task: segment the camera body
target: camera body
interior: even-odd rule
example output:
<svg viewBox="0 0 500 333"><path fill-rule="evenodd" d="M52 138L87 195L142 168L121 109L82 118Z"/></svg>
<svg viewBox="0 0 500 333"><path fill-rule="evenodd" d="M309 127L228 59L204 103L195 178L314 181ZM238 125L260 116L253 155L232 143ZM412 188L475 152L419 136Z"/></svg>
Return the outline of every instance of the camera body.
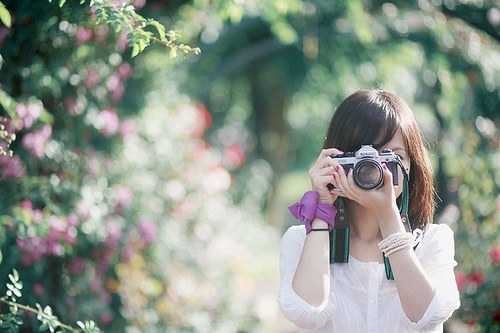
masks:
<svg viewBox="0 0 500 333"><path fill-rule="evenodd" d="M385 163L393 176L393 186L398 186L398 163L399 157L389 149L385 149L380 153L370 145L362 145L358 151L354 152L347 152L342 154L330 156L343 167L346 172L353 168L353 178L357 185L365 189L372 189L380 187L383 185L383 170L381 164Z"/></svg>

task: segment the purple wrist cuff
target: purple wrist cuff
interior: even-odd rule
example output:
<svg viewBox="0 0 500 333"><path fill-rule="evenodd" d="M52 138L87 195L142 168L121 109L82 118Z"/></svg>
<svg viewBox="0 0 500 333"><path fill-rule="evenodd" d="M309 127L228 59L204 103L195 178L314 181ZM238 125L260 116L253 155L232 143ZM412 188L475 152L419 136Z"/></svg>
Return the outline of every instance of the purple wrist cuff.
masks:
<svg viewBox="0 0 500 333"><path fill-rule="evenodd" d="M307 191L303 196L300 201L288 207L289 210L295 218L304 223L306 228L306 234L309 234L311 230L311 224L314 218L318 218L328 223L328 229L331 231L334 227L335 216L337 211L335 207L331 205L324 203L318 203L319 195L318 191Z"/></svg>

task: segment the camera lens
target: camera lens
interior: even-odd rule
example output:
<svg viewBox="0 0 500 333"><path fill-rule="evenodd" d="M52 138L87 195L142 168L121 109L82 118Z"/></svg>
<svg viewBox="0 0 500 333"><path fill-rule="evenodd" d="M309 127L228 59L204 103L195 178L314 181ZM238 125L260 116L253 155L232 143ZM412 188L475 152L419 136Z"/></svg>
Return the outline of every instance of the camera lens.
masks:
<svg viewBox="0 0 500 333"><path fill-rule="evenodd" d="M355 165L353 172L353 176L356 184L362 188L367 189L372 189L378 187L382 183L383 179L383 171L379 163L373 160L362 160Z"/></svg>

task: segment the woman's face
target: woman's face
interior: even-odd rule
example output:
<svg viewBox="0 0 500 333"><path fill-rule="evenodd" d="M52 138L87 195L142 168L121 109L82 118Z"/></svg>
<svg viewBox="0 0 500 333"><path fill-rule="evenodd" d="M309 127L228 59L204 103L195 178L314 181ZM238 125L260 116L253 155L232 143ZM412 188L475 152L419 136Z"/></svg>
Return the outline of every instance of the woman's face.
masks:
<svg viewBox="0 0 500 333"><path fill-rule="evenodd" d="M383 149L391 149L395 155L399 155L405 168L406 168L408 175L410 171L410 161L407 149L402 133L399 130L394 137L384 146L379 150L379 155ZM401 185L401 181L403 178L403 173L401 169L402 168L398 168L398 174L399 186L395 188L396 197L399 197L401 195L403 188Z"/></svg>

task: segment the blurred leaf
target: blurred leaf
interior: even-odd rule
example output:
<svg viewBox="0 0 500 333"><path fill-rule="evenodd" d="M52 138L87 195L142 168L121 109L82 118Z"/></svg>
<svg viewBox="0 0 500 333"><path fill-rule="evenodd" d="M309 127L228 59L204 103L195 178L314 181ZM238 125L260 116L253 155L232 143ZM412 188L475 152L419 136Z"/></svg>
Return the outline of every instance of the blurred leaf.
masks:
<svg viewBox="0 0 500 333"><path fill-rule="evenodd" d="M15 100L4 91L0 89L0 104L4 109L7 113L11 119L16 119L15 109L17 104Z"/></svg>
<svg viewBox="0 0 500 333"><path fill-rule="evenodd" d="M6 27L11 28L11 23L12 25L10 12L6 9L5 5L1 2L0 3L0 20Z"/></svg>
<svg viewBox="0 0 500 333"><path fill-rule="evenodd" d="M151 21L150 21L147 23L153 26L157 29L159 36L159 38L163 40L165 37L165 32L166 30L164 26L158 22L153 20Z"/></svg>
<svg viewBox="0 0 500 333"><path fill-rule="evenodd" d="M140 52L140 45L139 47L138 43L134 43L133 45L132 52L131 56L133 57L137 56Z"/></svg>

